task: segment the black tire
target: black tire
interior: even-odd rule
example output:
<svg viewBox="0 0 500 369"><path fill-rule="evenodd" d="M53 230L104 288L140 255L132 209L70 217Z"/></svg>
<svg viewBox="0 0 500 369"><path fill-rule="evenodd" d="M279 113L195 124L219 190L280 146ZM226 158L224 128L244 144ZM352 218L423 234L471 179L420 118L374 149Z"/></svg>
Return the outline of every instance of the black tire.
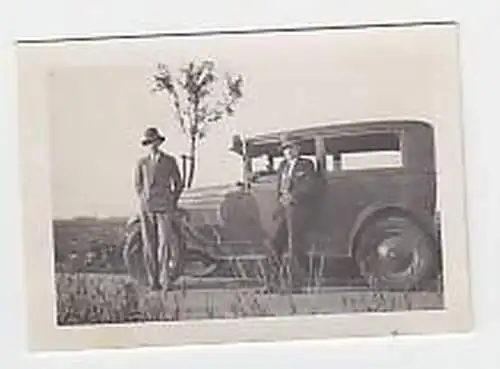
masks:
<svg viewBox="0 0 500 369"><path fill-rule="evenodd" d="M367 225L362 228L357 239L355 257L362 275L371 287L375 289L394 290L411 290L424 288L426 284L435 273L438 257L436 239L431 232L409 215L400 213L382 214L369 221Z"/></svg>
<svg viewBox="0 0 500 369"><path fill-rule="evenodd" d="M141 284L147 285L148 283L144 262L143 251L143 247L141 227L139 222L135 221L127 226L125 241L125 246L122 254L125 266L128 273ZM168 272L170 281L174 282L181 276L183 269L185 254L185 240L181 236L175 246L170 248L171 255L169 265Z"/></svg>

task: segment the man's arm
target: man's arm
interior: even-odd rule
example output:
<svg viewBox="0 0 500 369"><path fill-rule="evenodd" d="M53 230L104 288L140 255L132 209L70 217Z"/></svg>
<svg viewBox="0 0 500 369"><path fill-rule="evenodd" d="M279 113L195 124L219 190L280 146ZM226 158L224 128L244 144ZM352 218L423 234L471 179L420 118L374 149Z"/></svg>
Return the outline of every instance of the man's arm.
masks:
<svg viewBox="0 0 500 369"><path fill-rule="evenodd" d="M280 164L277 171L277 177L276 194L277 198L279 198L281 189L281 179L283 171L284 165L284 161L280 163Z"/></svg>
<svg viewBox="0 0 500 369"><path fill-rule="evenodd" d="M296 177L294 185L292 188L292 197L297 200L301 200L305 199L315 191L316 179L316 173L314 165L312 161L308 159L302 159L300 163L300 167L296 169L299 174L299 177Z"/></svg>
<svg viewBox="0 0 500 369"><path fill-rule="evenodd" d="M142 162L140 159L135 166L134 175L134 185L136 193L139 197L141 195L143 188L143 177L142 166Z"/></svg>
<svg viewBox="0 0 500 369"><path fill-rule="evenodd" d="M175 201L177 202L182 192L183 188L181 176L177 161L173 156L172 159L172 174L171 178L173 185L173 192L175 197Z"/></svg>

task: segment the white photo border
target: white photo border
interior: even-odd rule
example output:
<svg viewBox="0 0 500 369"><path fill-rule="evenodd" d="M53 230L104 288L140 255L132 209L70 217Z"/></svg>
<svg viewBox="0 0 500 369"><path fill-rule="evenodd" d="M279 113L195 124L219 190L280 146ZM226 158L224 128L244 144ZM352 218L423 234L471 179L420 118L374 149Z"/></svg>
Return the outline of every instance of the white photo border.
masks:
<svg viewBox="0 0 500 369"><path fill-rule="evenodd" d="M52 203L48 106L47 101L46 78L51 69L60 67L125 61L123 56L134 43L147 43L152 41L136 39L105 43L93 42L46 43L18 44L19 135L25 149L20 153L22 197L22 215L29 340L30 350L74 350L104 348L128 348L144 346L174 346L196 344L294 340L390 335L396 332L400 334L421 334L469 332L473 326L470 290L465 189L465 171L462 133L460 67L458 55L459 35L457 24L427 26L437 32L442 32L448 40L456 45L457 61L450 73L457 78L447 80L450 93L445 105L439 128L444 133L436 143L438 166L441 175L440 188L443 215L442 224L445 310L380 313L362 313L274 318L248 318L236 320L214 320L91 326L81 327L57 327L55 320L55 303L53 269L53 245L51 207ZM386 32L413 32L417 27L403 27ZM365 29L366 37L370 37L370 29Z"/></svg>

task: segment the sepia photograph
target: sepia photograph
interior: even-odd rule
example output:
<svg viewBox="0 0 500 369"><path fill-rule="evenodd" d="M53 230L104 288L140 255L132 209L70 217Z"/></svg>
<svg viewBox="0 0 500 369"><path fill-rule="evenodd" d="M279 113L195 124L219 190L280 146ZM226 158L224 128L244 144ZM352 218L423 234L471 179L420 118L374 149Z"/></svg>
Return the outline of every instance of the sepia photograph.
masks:
<svg viewBox="0 0 500 369"><path fill-rule="evenodd" d="M460 97L459 31L456 23L422 25L335 27L311 29L232 31L80 40L27 41L18 43L18 78L26 280L30 347L41 350L78 349L241 342L470 331L472 324L468 268L467 233Z"/></svg>

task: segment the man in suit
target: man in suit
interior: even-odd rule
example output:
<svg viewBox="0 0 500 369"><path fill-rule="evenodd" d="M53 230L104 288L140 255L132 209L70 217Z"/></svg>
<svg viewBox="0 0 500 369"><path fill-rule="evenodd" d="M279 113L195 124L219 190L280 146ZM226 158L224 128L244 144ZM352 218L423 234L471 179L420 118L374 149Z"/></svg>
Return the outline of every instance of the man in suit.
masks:
<svg viewBox="0 0 500 369"><path fill-rule="evenodd" d="M178 241L177 236L174 230L172 219L182 190L182 185L180 173L176 159L159 148L166 138L155 128L147 128L141 141L142 146L148 148L148 154L138 160L135 170L135 188L140 204L140 212L141 228L145 266L148 280L153 290L169 289L170 285L168 269L169 257L169 243Z"/></svg>
<svg viewBox="0 0 500 369"><path fill-rule="evenodd" d="M270 243L279 266L283 261L283 256L288 250L290 241L292 242L293 256L295 266L300 268L296 272L304 271L303 269L308 263L306 236L312 220L317 197L317 178L314 163L310 160L299 155L299 147L294 141L286 140L280 145L284 158L278 169L277 182L277 192L278 208L274 219L279 223Z"/></svg>

